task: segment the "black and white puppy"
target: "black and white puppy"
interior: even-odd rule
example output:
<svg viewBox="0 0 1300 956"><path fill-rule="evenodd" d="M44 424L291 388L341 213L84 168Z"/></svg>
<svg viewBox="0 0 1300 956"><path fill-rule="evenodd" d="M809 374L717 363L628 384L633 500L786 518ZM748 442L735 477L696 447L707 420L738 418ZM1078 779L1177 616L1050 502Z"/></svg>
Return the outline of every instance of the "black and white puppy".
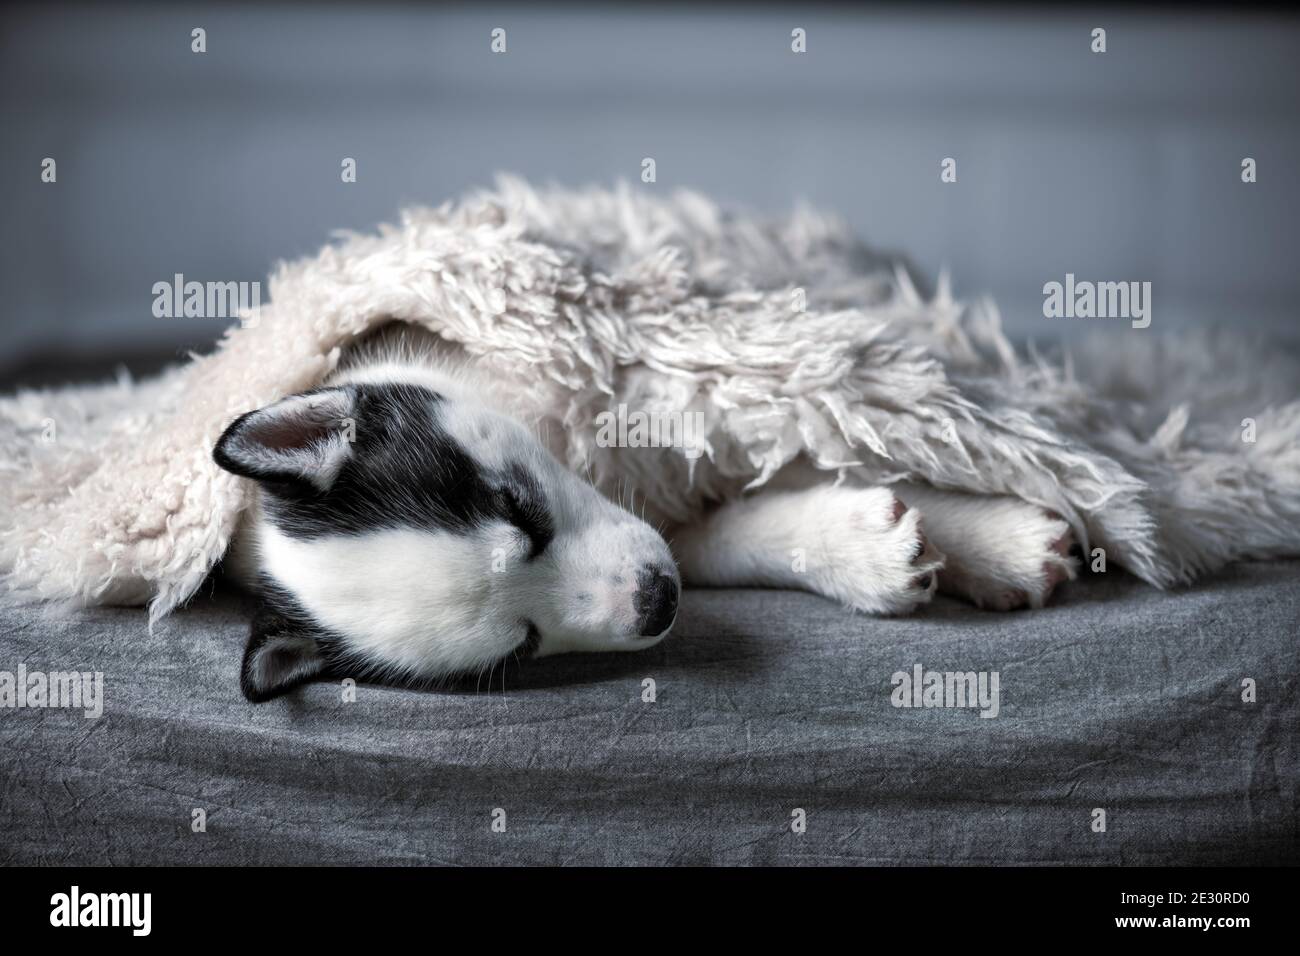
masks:
<svg viewBox="0 0 1300 956"><path fill-rule="evenodd" d="M373 350L317 390L293 396L235 420L217 443L213 456L222 468L257 481L257 493L223 566L266 600L253 625L240 682L247 698L261 701L326 671L391 680L419 681L486 672L507 658L578 651L639 650L665 637L676 615L681 580L666 542L655 530L565 469L521 422L494 409L471 375L416 356L406 347Z"/></svg>
<svg viewBox="0 0 1300 956"><path fill-rule="evenodd" d="M861 611L904 614L942 589L988 608L1040 607L1058 583L1074 575L1069 527L1060 518L1017 499L976 497L919 486L853 487L796 462L758 493L711 504L697 523L672 529L673 551L656 530L565 468L522 420L497 381L430 334L396 326L354 351L325 385L241 416L228 427L213 451L220 467L256 482L256 492L223 564L226 570L263 598L244 656L240 684L248 699L259 702L322 674L418 683L487 672L511 659L579 651L640 651L663 639L675 621L682 578L701 585L794 587L825 595Z"/></svg>

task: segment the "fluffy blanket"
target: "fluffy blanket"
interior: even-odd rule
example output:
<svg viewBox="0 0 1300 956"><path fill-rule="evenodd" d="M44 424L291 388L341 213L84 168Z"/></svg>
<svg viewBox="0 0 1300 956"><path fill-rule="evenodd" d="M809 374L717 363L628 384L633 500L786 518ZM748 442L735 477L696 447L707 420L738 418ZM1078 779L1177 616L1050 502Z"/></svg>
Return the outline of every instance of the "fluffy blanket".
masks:
<svg viewBox="0 0 1300 956"><path fill-rule="evenodd" d="M455 343L513 387L559 453L610 493L642 495L668 520L682 520L718 499L760 485L801 454L823 468L880 483L918 477L942 487L1021 497L1062 513L1087 545L1155 586L1173 586L1237 558L1300 554L1300 406L1296 363L1233 335L1167 336L1113 321L1065 362L1013 350L990 303L959 304L944 283L924 297L905 271L867 249L833 219L804 209L779 222L731 214L690 192L663 199L652 189L541 191L504 179L496 188L435 209L416 209L372 235L346 235L311 259L279 266L270 281L269 303L227 333L216 349L152 380L22 393L0 401L0 566L8 601L40 599L81 603L149 603L154 619L187 601L225 552L250 488L212 463L211 448L226 423L245 411L322 382L354 339L391 320L416 323ZM649 412L703 412L707 442L698 460L674 449L621 452L599 443L597 415L621 405Z"/></svg>

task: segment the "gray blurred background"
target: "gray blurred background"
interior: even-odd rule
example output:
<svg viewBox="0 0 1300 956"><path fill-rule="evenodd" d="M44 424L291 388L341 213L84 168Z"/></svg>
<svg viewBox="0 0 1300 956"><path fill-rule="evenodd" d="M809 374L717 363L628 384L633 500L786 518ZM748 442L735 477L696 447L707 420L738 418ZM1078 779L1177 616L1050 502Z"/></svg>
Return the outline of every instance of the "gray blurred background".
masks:
<svg viewBox="0 0 1300 956"><path fill-rule="evenodd" d="M1300 279L1295 261L1300 191L1300 23L1274 15L1229 16L1089 8L1048 11L893 6L872 10L817 6L569 8L168 4L10 7L0 17L0 119L3 129L0 386L97 374L119 360L140 372L216 338L224 324L214 319L154 319L151 286L179 272L199 281L263 280L275 260L311 253L337 228L368 229L410 203L440 203L505 171L569 185L626 181L665 193L682 186L776 214L800 199L837 210L871 244L906 252L924 273L949 268L957 295L992 294L1013 334L1043 341L1096 323L1042 317L1042 284L1073 271L1080 279L1152 281L1155 334L1206 323L1294 335ZM1239 166L1246 155L1258 160L1258 183L1243 185ZM939 162L957 158L958 183L940 183ZM656 159L658 183L640 185L640 161ZM1106 28L1108 52L1090 53L1090 30ZM340 161L357 158L358 182L340 182ZM489 52L494 27L507 30L508 53ZM58 183L40 182L40 163L57 159ZM807 30L807 54L789 50L794 27ZM191 53L192 28L207 30L207 53Z"/></svg>

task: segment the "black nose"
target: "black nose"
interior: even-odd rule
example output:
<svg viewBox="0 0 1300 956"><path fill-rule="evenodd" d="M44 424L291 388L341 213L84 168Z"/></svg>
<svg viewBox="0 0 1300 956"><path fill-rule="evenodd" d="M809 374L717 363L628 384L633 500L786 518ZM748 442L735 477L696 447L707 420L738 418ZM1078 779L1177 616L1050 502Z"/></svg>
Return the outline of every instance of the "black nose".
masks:
<svg viewBox="0 0 1300 956"><path fill-rule="evenodd" d="M638 634L643 637L658 636L668 629L674 621L678 604L679 589L675 579L658 567L644 567L637 575L638 588L635 605L638 618Z"/></svg>

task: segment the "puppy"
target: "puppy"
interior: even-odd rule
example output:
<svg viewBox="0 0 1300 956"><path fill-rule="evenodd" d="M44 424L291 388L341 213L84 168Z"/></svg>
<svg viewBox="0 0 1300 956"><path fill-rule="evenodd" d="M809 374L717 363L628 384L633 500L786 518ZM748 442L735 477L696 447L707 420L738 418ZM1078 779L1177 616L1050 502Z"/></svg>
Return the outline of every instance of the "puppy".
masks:
<svg viewBox="0 0 1300 956"><path fill-rule="evenodd" d="M476 372L475 363L427 333L396 325L354 350L322 387L247 413L230 424L213 449L220 467L256 482L256 493L222 566L261 598L241 668L241 690L252 701L266 700L318 675L333 674L415 684L489 672L509 659L581 651L636 651L652 646L668 634L676 617L682 580L701 585L794 587L814 591L869 613L906 613L941 589L998 610L1043 603L1059 582L1074 575L1067 523L1019 500L980 498L917 486L866 488L835 484L807 465L789 466L764 491L702 508L702 520L671 530L676 556L659 531L562 466L528 426L500 382Z"/></svg>

